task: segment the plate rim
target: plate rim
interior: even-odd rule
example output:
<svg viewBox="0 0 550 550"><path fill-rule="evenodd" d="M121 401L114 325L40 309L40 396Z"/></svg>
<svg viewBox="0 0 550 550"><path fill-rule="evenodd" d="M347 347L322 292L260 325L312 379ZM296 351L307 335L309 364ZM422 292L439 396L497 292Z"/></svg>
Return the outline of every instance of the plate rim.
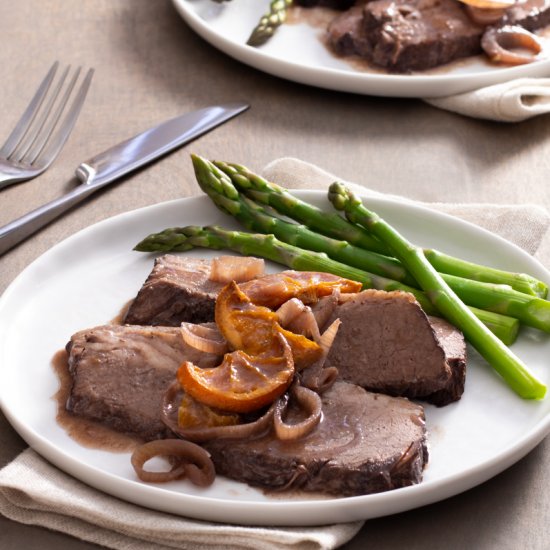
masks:
<svg viewBox="0 0 550 550"><path fill-rule="evenodd" d="M307 85L338 91L387 97L433 99L466 92L523 77L542 77L550 75L550 57L530 64L506 67L491 71L467 74L446 74L440 75L415 73L411 75L370 73L343 70L335 68L303 64L284 59L260 49L236 42L218 33L190 7L190 0L172 0L175 9L186 23L200 36L220 51L241 62L254 68L281 78ZM442 88L437 92L434 87Z"/></svg>

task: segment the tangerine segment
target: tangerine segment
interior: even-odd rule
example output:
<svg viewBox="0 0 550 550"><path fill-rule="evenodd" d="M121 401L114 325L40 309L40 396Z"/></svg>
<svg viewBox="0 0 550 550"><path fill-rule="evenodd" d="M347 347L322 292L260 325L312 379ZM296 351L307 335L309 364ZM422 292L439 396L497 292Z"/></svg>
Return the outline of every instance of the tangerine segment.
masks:
<svg viewBox="0 0 550 550"><path fill-rule="evenodd" d="M524 2L515 0L458 0L462 3L482 9L489 9L494 10L510 8L516 4L520 4Z"/></svg>
<svg viewBox="0 0 550 550"><path fill-rule="evenodd" d="M184 391L201 403L225 411L243 413L249 413L260 409L272 403L286 391L292 382L294 373L294 366L289 346L287 344L283 356L275 357L252 357L240 350L225 355L222 363L218 367L202 369L190 362L184 362L178 370L177 377Z"/></svg>
<svg viewBox="0 0 550 550"><path fill-rule="evenodd" d="M183 428L210 427L226 426L235 425L240 423L240 417L236 414L229 414L226 412L216 410L196 400L186 392L183 396L178 409L178 425Z"/></svg>
<svg viewBox="0 0 550 550"><path fill-rule="evenodd" d="M273 325L277 320L276 313L265 307L254 305L247 296L243 293L235 282L231 282L221 290L216 301L215 310L215 317L216 323L221 333L232 349L244 350L251 355L258 355L271 349L275 343L276 349L280 349L280 344L274 341Z"/></svg>
<svg viewBox="0 0 550 550"><path fill-rule="evenodd" d="M293 333L282 328L278 322L278 315L267 307L255 305L236 283L232 282L223 288L217 298L215 309L216 322L220 331L232 349L242 350L251 355L275 355L279 353L280 346L277 335L282 334L290 346L293 355L296 368L302 369L320 359L322 355L322 348L316 343L302 335Z"/></svg>
<svg viewBox="0 0 550 550"><path fill-rule="evenodd" d="M311 303L316 303L321 297L331 295L336 289L343 293L355 293L361 291L362 283L337 276L329 273L315 272L284 271L282 272L268 275L240 284L241 291L255 304L275 309L291 298L297 298L306 304Z"/></svg>

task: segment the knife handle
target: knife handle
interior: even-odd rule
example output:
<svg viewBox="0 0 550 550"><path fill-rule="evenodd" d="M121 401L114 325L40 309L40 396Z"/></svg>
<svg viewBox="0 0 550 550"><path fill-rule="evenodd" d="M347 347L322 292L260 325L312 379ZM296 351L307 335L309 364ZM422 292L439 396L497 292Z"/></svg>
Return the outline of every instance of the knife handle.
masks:
<svg viewBox="0 0 550 550"><path fill-rule="evenodd" d="M87 184L81 184L66 194L44 205L1 227L0 228L0 256L55 219L63 213L81 201L97 189Z"/></svg>

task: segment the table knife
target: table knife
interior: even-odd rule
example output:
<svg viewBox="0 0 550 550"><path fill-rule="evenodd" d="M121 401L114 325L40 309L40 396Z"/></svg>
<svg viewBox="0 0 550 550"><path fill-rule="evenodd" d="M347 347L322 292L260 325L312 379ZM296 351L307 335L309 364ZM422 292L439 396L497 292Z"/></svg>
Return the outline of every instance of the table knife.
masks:
<svg viewBox="0 0 550 550"><path fill-rule="evenodd" d="M249 105L240 101L216 106L212 106L188 113L166 121L106 150L79 165L75 172L76 176L82 183L67 193L11 222L0 228L0 256L80 202L93 193L134 170L157 159L172 150L185 144L248 109Z"/></svg>

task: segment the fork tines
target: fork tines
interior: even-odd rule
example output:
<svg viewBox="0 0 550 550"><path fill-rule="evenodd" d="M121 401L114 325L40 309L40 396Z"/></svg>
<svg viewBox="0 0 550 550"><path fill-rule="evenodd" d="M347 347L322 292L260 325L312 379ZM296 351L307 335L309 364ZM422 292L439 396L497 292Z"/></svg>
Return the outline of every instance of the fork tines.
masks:
<svg viewBox="0 0 550 550"><path fill-rule="evenodd" d="M62 115L69 101L81 72L81 67L77 68L69 79L70 66L66 67L59 77L55 78L60 63L56 61L51 68L11 134L0 150L0 157L20 165L46 167L53 161L61 149L69 135L75 123L86 96L93 74L93 69L88 70L64 118L60 121Z"/></svg>

